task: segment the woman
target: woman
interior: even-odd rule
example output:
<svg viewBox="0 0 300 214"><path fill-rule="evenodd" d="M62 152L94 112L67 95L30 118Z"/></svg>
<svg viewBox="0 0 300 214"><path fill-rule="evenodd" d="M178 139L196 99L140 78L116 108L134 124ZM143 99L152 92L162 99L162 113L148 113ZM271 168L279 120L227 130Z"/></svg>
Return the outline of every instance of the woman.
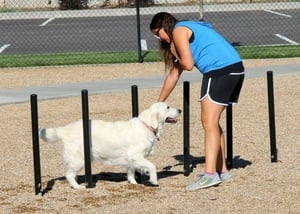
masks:
<svg viewBox="0 0 300 214"><path fill-rule="evenodd" d="M197 181L187 186L186 190L193 190L215 186L222 182L231 180L232 178L226 167L225 154L225 138L219 123L221 115L227 105L236 103L243 83L244 75L244 69L242 61L239 55L233 47L217 32L213 28L209 23L201 21L190 21L192 20L179 21L169 13L164 12L160 12L153 17L150 25L150 29L154 35L160 40L160 48L165 64L165 68L169 71L167 74L159 96L158 101L165 101L174 89L179 78L184 70L192 71L194 65L203 75L201 94L201 120L204 131L205 153L205 173L201 175Z"/></svg>

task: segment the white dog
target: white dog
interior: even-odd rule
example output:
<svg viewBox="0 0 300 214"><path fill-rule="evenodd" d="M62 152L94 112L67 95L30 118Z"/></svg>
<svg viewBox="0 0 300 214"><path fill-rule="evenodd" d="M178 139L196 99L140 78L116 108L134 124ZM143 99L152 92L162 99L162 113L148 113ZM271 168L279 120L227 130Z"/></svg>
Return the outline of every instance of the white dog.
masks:
<svg viewBox="0 0 300 214"><path fill-rule="evenodd" d="M127 167L127 178L130 184L136 184L135 175L135 170L148 174L150 178L149 182L157 186L157 175L155 165L145 158L151 154L154 146L162 133L165 122L170 123L176 123L181 111L170 107L164 102L159 102L153 104L147 109L139 114L139 116L126 121L119 121L111 122L99 120L90 120L91 132L91 160L114 165L119 165ZM63 155L66 177L71 187L76 188L83 188L75 180L77 173L83 168L84 164L83 124L82 119L62 127L42 129L40 131L40 138L47 142L54 142L58 141L62 142L63 148Z"/></svg>

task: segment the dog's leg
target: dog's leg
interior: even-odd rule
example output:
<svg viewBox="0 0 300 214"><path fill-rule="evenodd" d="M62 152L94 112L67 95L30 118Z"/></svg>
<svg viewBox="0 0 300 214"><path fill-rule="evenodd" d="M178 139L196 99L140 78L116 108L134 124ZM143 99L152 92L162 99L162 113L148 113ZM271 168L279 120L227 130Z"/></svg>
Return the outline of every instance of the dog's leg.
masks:
<svg viewBox="0 0 300 214"><path fill-rule="evenodd" d="M77 152L76 147L77 149L76 145L79 144L80 143L73 143L67 142L65 146L64 144L64 150L63 157L64 161L65 175L67 180L72 188L77 189L85 188L85 186L83 185L79 185L77 181L76 180L77 173L83 168L84 164L83 152L81 155L81 152ZM71 145L75 145L74 147Z"/></svg>
<svg viewBox="0 0 300 214"><path fill-rule="evenodd" d="M138 159L135 159L133 162L132 160L134 168L141 170L143 170L142 173L144 172L149 175L150 179L149 180L150 183L154 185L158 185L157 176L156 168L155 165L146 159L142 158Z"/></svg>
<svg viewBox="0 0 300 214"><path fill-rule="evenodd" d="M129 183L132 184L137 184L136 180L135 179L135 169L132 167L128 167L127 174L127 178Z"/></svg>
<svg viewBox="0 0 300 214"><path fill-rule="evenodd" d="M69 170L66 171L66 178L68 181L71 187L75 189L80 189L85 187L80 185L79 185L76 180L75 177L76 179L76 172L73 172L75 171L69 169Z"/></svg>
<svg viewBox="0 0 300 214"><path fill-rule="evenodd" d="M85 163L81 160L69 159L69 161L66 157L64 160L65 162L65 166L66 178L68 181L71 187L75 189L80 189L86 187L78 184L76 180L77 173L83 168L83 164Z"/></svg>

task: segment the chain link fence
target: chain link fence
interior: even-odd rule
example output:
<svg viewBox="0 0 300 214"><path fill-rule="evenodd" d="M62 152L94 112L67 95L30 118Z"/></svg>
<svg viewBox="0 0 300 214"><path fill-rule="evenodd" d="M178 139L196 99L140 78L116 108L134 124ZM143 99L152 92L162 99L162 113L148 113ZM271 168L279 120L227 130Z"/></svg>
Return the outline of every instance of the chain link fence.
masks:
<svg viewBox="0 0 300 214"><path fill-rule="evenodd" d="M149 24L153 15L158 12L165 11L172 13L179 19L185 19L204 20L212 23L217 30L230 42L236 47L269 46L293 46L300 56L299 44L300 40L300 1L254 0L125 0L30 0L26 1L20 0L0 0L0 56L32 56L49 54L94 53L104 52L109 53L123 52L138 54L136 61L142 61L145 56L145 52L158 50L158 43L149 30ZM284 49L283 47L282 52L284 57Z"/></svg>

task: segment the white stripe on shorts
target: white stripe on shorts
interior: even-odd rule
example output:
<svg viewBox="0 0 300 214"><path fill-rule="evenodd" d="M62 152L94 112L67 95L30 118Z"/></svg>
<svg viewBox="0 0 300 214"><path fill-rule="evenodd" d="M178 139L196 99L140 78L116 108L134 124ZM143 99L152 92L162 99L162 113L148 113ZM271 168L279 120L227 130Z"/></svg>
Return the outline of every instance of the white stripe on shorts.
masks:
<svg viewBox="0 0 300 214"><path fill-rule="evenodd" d="M245 73L246 72L242 72L238 73L229 73L229 75L244 75Z"/></svg>

